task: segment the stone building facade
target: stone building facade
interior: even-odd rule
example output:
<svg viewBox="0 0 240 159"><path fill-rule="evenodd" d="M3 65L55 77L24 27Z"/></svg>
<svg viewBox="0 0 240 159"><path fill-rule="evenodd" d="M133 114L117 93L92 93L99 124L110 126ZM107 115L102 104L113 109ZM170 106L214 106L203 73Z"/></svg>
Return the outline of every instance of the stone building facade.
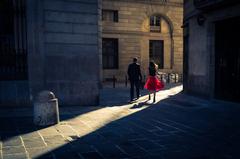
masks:
<svg viewBox="0 0 240 159"><path fill-rule="evenodd" d="M43 90L49 90L54 92L61 105L94 105L98 104L100 75L100 63L101 33L100 22L101 24L101 1L99 0L5 0L1 0L0 5L0 46L0 106L10 106L8 105L19 106L30 105L37 93Z"/></svg>
<svg viewBox="0 0 240 159"><path fill-rule="evenodd" d="M161 71L166 72L173 72L182 73L183 45L182 19L183 19L183 0L153 0L149 1L143 0L103 0L102 10L102 34L103 42L102 63L103 67L102 74L102 81L106 80L115 76L118 81L123 81L125 78L128 65L132 60L133 57L138 57L140 63L142 67L142 74L146 76L148 72L147 70L149 61L153 60L158 63ZM109 59L113 59L114 63L109 62Z"/></svg>
<svg viewBox="0 0 240 159"><path fill-rule="evenodd" d="M185 0L184 5L184 41L184 88L185 92L196 94L211 98L215 98L223 100L240 101L240 49L239 40L240 34L239 30L240 26L240 3L236 0L218 0L214 1L210 0Z"/></svg>

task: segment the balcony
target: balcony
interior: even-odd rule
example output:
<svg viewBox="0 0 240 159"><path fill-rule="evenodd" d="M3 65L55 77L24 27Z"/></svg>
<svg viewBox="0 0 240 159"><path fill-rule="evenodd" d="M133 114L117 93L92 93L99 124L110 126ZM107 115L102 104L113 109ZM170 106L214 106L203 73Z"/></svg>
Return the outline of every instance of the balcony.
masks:
<svg viewBox="0 0 240 159"><path fill-rule="evenodd" d="M161 27L159 26L150 26L150 32L161 32Z"/></svg>
<svg viewBox="0 0 240 159"><path fill-rule="evenodd" d="M229 5L236 3L239 3L239 0L194 0L194 5L197 9L204 10L212 9L224 6Z"/></svg>

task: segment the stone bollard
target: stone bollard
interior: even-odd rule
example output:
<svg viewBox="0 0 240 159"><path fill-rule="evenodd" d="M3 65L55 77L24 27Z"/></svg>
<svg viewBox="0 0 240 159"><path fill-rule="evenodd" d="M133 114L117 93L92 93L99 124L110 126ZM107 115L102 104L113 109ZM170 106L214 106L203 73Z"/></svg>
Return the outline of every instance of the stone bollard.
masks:
<svg viewBox="0 0 240 159"><path fill-rule="evenodd" d="M38 95L35 102L34 103L34 124L37 125L42 126L46 126L55 124L59 123L59 116L58 101L54 94L52 93L54 92L47 91L43 91L38 94Z"/></svg>

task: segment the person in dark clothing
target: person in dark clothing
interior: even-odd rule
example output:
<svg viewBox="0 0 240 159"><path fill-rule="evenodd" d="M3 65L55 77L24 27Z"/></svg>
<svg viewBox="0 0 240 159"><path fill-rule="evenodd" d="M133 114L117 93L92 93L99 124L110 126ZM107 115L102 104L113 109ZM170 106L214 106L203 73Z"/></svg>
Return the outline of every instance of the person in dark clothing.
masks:
<svg viewBox="0 0 240 159"><path fill-rule="evenodd" d="M134 99L134 85L136 88L136 95L137 99L139 98L140 94L139 89L140 87L140 83L142 79L141 71L140 66L141 65L137 63L137 58L133 58L133 63L129 64L128 69L128 76L130 83L130 101L133 101Z"/></svg>

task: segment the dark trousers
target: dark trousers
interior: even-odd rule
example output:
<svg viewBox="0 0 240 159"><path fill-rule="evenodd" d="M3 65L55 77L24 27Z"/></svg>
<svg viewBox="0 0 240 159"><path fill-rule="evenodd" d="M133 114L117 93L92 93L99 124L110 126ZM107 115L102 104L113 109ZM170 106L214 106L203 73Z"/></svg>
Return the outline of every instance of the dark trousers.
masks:
<svg viewBox="0 0 240 159"><path fill-rule="evenodd" d="M140 94L139 93L140 81L130 81L130 99L133 100L134 96L134 85L136 89L136 96L138 99Z"/></svg>

